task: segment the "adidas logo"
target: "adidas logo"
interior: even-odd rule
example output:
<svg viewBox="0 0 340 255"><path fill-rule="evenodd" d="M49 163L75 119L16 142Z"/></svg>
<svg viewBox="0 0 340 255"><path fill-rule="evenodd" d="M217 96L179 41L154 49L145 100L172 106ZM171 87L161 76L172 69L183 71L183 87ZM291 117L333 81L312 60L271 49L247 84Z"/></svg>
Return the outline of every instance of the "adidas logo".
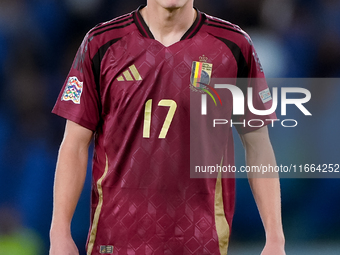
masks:
<svg viewBox="0 0 340 255"><path fill-rule="evenodd" d="M116 79L119 81L141 81L142 79L142 78L139 73L135 65L131 65L128 70L122 73L124 74L120 76Z"/></svg>

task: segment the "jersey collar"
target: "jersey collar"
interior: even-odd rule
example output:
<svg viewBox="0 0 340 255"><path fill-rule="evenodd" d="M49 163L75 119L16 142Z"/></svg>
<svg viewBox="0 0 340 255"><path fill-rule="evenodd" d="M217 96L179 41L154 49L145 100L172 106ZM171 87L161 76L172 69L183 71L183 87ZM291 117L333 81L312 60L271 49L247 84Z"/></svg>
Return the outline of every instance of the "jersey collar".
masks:
<svg viewBox="0 0 340 255"><path fill-rule="evenodd" d="M154 37L149 28L145 22L141 14L140 15L140 10L145 7L145 5L141 5L137 10L133 12L133 17L136 25L139 30L143 36L147 38L154 39ZM205 20L205 15L195 8L197 12L197 16L193 24L192 25L186 32L182 37L181 40L189 39L191 38L199 31Z"/></svg>

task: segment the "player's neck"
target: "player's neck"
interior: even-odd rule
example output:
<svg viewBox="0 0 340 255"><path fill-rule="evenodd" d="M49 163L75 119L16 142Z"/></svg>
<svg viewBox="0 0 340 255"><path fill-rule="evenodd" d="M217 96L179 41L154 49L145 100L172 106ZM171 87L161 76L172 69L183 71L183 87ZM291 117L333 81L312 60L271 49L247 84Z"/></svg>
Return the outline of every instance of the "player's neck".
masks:
<svg viewBox="0 0 340 255"><path fill-rule="evenodd" d="M182 7L178 8L171 8L167 9L153 2L149 4L141 10L141 14L144 20L148 26L155 39L160 42L165 46L169 46L179 41L185 33L191 26L194 22L197 14L190 1Z"/></svg>

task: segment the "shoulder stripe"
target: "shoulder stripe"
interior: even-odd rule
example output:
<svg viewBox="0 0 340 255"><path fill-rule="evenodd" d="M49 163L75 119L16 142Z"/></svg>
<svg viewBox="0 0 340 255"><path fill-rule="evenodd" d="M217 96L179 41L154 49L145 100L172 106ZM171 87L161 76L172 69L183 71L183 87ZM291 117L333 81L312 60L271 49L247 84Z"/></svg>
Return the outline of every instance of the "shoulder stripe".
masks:
<svg viewBox="0 0 340 255"><path fill-rule="evenodd" d="M92 34L97 31L108 27L113 26L127 21L133 18L132 17L129 13L129 15L126 15L114 20L110 21L106 23L102 23L97 26L90 31L90 34Z"/></svg>
<svg viewBox="0 0 340 255"><path fill-rule="evenodd" d="M210 18L212 17L207 16L207 22L211 22L221 24L232 28L236 28L234 27L236 26L231 23L227 21L219 19L215 18L217 19Z"/></svg>
<svg viewBox="0 0 340 255"><path fill-rule="evenodd" d="M134 21L132 20L128 23L124 24L120 26L111 27L96 33L91 36L92 37L99 35L103 33L111 30L123 28L128 26L134 23Z"/></svg>
<svg viewBox="0 0 340 255"><path fill-rule="evenodd" d="M223 26L219 25L206 22L205 25L210 26L211 26L224 29L230 31L241 34L241 35L245 36L245 33L239 30L232 28L233 27Z"/></svg>

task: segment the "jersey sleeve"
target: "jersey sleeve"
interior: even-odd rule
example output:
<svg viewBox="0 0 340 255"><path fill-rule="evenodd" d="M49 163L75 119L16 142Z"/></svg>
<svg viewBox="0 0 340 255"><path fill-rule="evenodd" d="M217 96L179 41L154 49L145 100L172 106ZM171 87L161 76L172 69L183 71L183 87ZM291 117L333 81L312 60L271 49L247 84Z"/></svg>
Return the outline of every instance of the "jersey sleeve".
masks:
<svg viewBox="0 0 340 255"><path fill-rule="evenodd" d="M87 34L78 50L70 71L59 95L56 103L52 111L55 114L72 121L90 130L95 131L99 121L99 116L100 103L99 96L92 69L92 62L90 56L90 47L88 38Z"/></svg>
<svg viewBox="0 0 340 255"><path fill-rule="evenodd" d="M241 88L245 96L244 99L244 111L245 109L244 115L233 115L233 122L239 134L244 134L249 132L254 131L273 122L273 120L276 120L276 116L275 112L271 113L272 114L260 115L255 114L248 108L248 97L252 96L252 102L253 107L257 110L267 110L271 109L273 100L272 99L271 93L268 87L262 67L260 61L253 45L250 39L249 39L247 43L246 57L248 64L247 77L241 78L237 78L240 79ZM252 95L249 92L249 87L252 88Z"/></svg>

